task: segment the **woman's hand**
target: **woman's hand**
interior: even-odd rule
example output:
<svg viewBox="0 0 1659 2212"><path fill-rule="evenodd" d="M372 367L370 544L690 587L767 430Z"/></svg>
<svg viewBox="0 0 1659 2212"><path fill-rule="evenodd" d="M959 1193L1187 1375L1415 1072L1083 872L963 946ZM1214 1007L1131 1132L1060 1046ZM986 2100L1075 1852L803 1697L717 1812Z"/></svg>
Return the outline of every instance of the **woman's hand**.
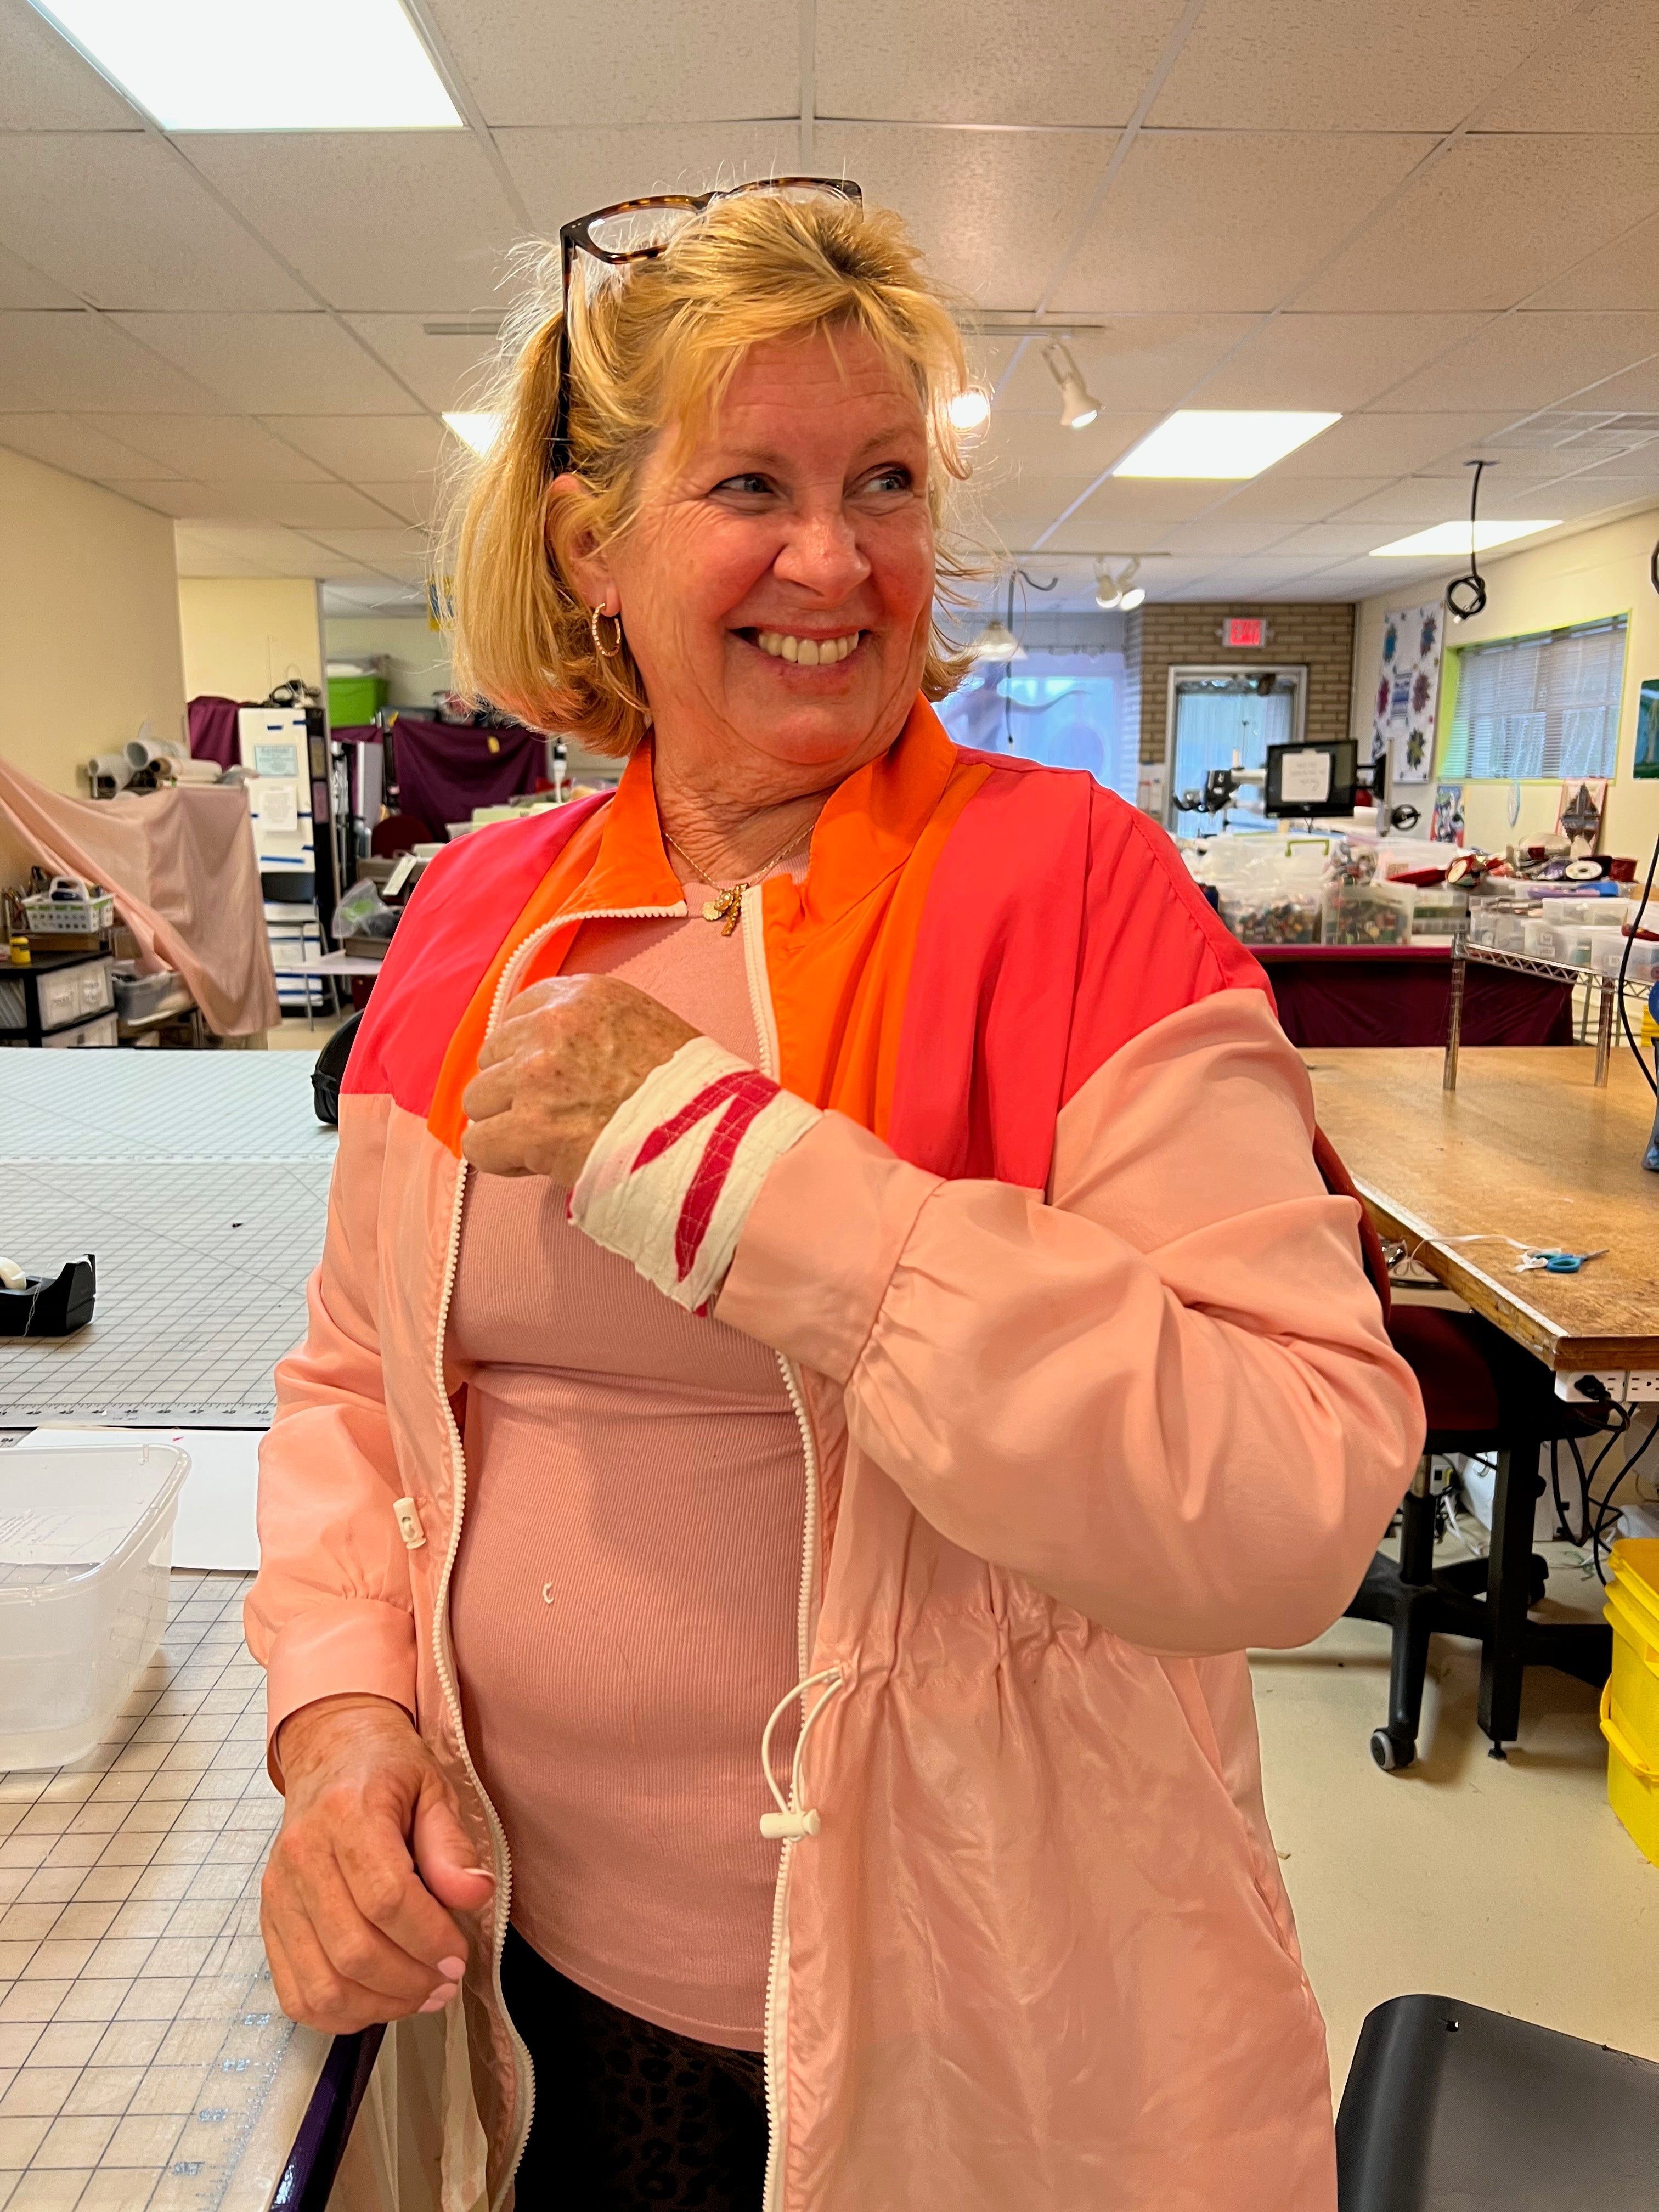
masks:
<svg viewBox="0 0 1659 2212"><path fill-rule="evenodd" d="M613 975L558 976L534 985L512 1001L507 1015L480 1054L480 1071L464 1093L463 1106L471 1121L462 1144L467 1161L483 1171L507 1176L543 1175L564 1186L574 1184L596 1140L612 1115L652 1072L700 1033L647 994Z"/></svg>
<svg viewBox="0 0 1659 2212"><path fill-rule="evenodd" d="M343 2033L420 2012L435 2012L454 1997L469 1948L450 1911L480 1909L493 1891L494 1875L475 1865L450 1787L403 1708L383 1698L353 1695L324 1698L297 1711L282 1725L277 1747L285 1788L285 1815L262 1881L262 1929L278 2001L289 2018L325 2033Z"/></svg>

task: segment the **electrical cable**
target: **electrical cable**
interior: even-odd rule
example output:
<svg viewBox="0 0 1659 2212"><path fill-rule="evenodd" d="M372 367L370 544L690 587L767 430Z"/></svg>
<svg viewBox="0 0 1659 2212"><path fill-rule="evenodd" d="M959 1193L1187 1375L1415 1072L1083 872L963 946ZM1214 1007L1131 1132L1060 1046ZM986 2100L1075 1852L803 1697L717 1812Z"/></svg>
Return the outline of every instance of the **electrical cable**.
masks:
<svg viewBox="0 0 1659 2212"><path fill-rule="evenodd" d="M1046 583L1039 582L1017 564L1010 568L1008 580L1006 628L1012 632L1015 585L1017 580L1036 591L1047 592L1055 589L1060 580L1057 575ZM1009 688L1011 678L1006 672L999 685L1005 706L1005 740L1010 750L1013 750L1012 714L1012 696Z"/></svg>
<svg viewBox="0 0 1659 2212"><path fill-rule="evenodd" d="M1605 1587L1607 1578L1602 1565L1602 1553L1608 1528L1621 1517L1622 1508L1614 1508L1613 1500L1620 1487L1636 1469L1659 1432L1659 1422L1656 1422L1633 1453L1628 1457L1596 1504L1595 1518L1591 1531L1592 1561L1598 1578ZM1628 1415L1624 1428L1618 1433L1621 1437L1627 1432L1631 1424ZM1597 1468L1611 1447L1611 1443L1597 1459Z"/></svg>
<svg viewBox="0 0 1659 2212"><path fill-rule="evenodd" d="M1490 464L1483 459L1464 464L1475 471L1472 485L1470 511L1470 568L1468 574L1456 578L1446 587L1445 600L1455 618L1461 622L1475 617L1483 611L1487 599L1486 586L1479 571L1476 543L1476 524L1479 488L1483 472ZM1462 592L1467 593L1467 603L1456 595Z"/></svg>

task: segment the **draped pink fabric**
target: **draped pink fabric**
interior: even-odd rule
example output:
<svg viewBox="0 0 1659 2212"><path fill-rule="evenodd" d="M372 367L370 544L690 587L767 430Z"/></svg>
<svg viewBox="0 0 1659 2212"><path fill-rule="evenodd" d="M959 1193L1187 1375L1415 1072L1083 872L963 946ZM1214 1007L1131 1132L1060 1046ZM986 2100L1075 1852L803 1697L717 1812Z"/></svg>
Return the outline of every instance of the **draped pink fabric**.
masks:
<svg viewBox="0 0 1659 2212"><path fill-rule="evenodd" d="M100 883L113 893L118 914L139 943L143 968L173 967L185 979L210 1030L225 1037L253 1034L277 1025L282 1017L270 959L246 793L240 787L185 787L94 802L53 791L0 760L0 816L46 871Z"/></svg>

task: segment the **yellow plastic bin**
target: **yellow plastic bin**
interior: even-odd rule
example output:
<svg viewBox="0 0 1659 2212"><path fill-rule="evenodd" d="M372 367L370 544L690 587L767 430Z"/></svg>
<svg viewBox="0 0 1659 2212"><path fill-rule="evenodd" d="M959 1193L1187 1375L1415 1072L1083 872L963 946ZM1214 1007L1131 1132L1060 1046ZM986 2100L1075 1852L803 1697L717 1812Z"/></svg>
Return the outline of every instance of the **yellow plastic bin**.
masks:
<svg viewBox="0 0 1659 2212"><path fill-rule="evenodd" d="M1613 1673L1601 1697L1601 1725L1608 1745L1608 1796L1613 1810L1649 1860L1659 1865L1659 1540L1622 1540L1613 1547L1613 1578L1603 1612L1613 1631Z"/></svg>

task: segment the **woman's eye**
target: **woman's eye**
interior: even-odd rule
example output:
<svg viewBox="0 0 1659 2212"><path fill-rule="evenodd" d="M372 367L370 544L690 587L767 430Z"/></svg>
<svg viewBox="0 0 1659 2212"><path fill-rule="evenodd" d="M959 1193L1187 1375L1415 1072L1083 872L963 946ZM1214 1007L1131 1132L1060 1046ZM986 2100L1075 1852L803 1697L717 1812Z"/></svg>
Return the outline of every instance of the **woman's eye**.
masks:
<svg viewBox="0 0 1659 2212"><path fill-rule="evenodd" d="M863 489L866 491L890 494L903 494L910 489L912 482L910 471L901 464L880 471L866 480Z"/></svg>
<svg viewBox="0 0 1659 2212"><path fill-rule="evenodd" d="M717 493L732 493L747 496L766 495L772 489L770 480L763 475L757 472L745 472L724 479L712 489Z"/></svg>

